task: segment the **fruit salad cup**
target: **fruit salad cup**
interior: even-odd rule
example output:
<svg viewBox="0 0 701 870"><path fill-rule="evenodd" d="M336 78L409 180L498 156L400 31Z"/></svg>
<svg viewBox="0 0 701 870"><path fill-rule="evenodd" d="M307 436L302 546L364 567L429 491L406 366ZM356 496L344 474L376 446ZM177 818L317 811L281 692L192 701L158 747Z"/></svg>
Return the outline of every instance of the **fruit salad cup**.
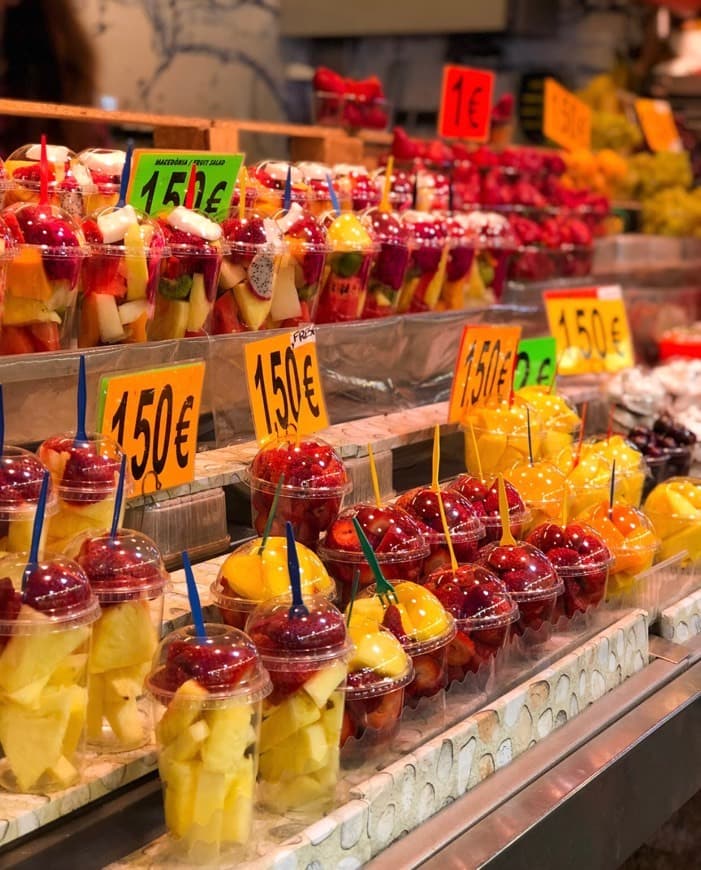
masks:
<svg viewBox="0 0 701 870"><path fill-rule="evenodd" d="M277 215L276 220L287 247L287 254L280 271L274 311L274 326L292 326L315 320L326 256L330 249L327 242L325 229L315 217L298 203L292 203L290 209Z"/></svg>
<svg viewBox="0 0 701 870"><path fill-rule="evenodd" d="M87 662L93 623L100 612L86 575L78 565L63 556L47 556L30 567L22 588L28 557L8 556L0 561L0 733L0 746L4 757L0 763L0 785L9 791L42 794L67 788L79 779L82 762L87 704Z"/></svg>
<svg viewBox="0 0 701 870"><path fill-rule="evenodd" d="M530 517L524 525L524 532L529 531L541 524L562 517L565 502L569 505L571 497L570 487L564 474L555 464L547 460L539 460L531 464L527 461L516 465L505 474L511 484L522 496L530 513Z"/></svg>
<svg viewBox="0 0 701 870"><path fill-rule="evenodd" d="M285 596L260 605L249 617L246 630L254 642L271 677L273 690L264 703L261 731L259 779L259 800L264 807L276 813L295 813L318 818L333 806L339 770L339 757L344 708L344 690L351 648L347 638L343 616L326 598L315 596L306 599L307 616L290 614L291 596Z"/></svg>
<svg viewBox="0 0 701 870"><path fill-rule="evenodd" d="M491 664L498 653L506 647L511 634L511 626L519 617L519 610L504 584L493 573L478 565L461 565L454 574L450 566L443 567L432 573L425 582L425 587L433 593L455 620L456 633L447 650L448 684L463 681L468 673L477 673L483 666Z"/></svg>
<svg viewBox="0 0 701 870"><path fill-rule="evenodd" d="M398 639L414 664L414 678L405 688L404 705L415 708L422 698L433 698L448 687L448 648L456 633L454 620L433 593L421 585L408 581L400 581L394 587L396 603L386 595L378 596L374 585L365 588L354 603L353 617L366 625L373 623L388 630Z"/></svg>
<svg viewBox="0 0 701 870"><path fill-rule="evenodd" d="M88 168L76 160L76 153L64 146L56 145L47 145L49 203L53 206L58 207L78 218L86 213L86 198L95 188ZM12 183L5 196L5 206L17 203L39 204L41 183L41 145L36 143L22 146L11 153L5 162L5 169Z"/></svg>
<svg viewBox="0 0 701 870"><path fill-rule="evenodd" d="M93 749L103 752L119 752L137 748L150 740L152 726L151 715L145 696L144 681L151 668L162 628L164 592L168 577L158 549L152 540L137 531L119 529L114 539L108 531L83 533L68 545L67 552L85 572L101 607L100 616L94 626L88 665L88 693L87 742Z"/></svg>
<svg viewBox="0 0 701 870"><path fill-rule="evenodd" d="M327 323L357 320L361 317L365 304L370 272L378 247L370 233L357 216L351 213L344 213L338 216L328 213L324 220L330 252L327 256L316 319L320 323Z"/></svg>
<svg viewBox="0 0 701 870"><path fill-rule="evenodd" d="M295 164L301 173L308 190L307 204L311 213L317 216L321 216L333 208L333 204L328 181L331 176L331 168L321 163L310 161L302 161Z"/></svg>
<svg viewBox="0 0 701 870"><path fill-rule="evenodd" d="M501 539L503 530L499 509L498 481L494 480L489 487L485 481L466 473L458 476L447 485L445 489L456 491L470 503L485 530L485 534L479 544L483 546ZM531 513L517 489L505 480L505 487L509 512L509 523L512 535L517 538L522 537L526 524L531 520Z"/></svg>
<svg viewBox="0 0 701 870"><path fill-rule="evenodd" d="M558 600L558 612L570 618L578 612L586 612L589 608L597 606L605 600L610 565L613 561L613 557L604 540L595 530L581 523L571 523L563 527L555 523L544 523L536 528L528 535L527 542L538 548L548 557L564 584L564 593Z"/></svg>
<svg viewBox="0 0 701 870"><path fill-rule="evenodd" d="M89 434L86 441L76 441L74 434L52 436L43 442L38 449L39 458L51 473L53 485L58 497L58 505L56 513L48 518L47 548L51 551L62 552L70 541L83 531L107 529L111 526L119 477L122 454L121 448L110 437L97 434Z"/></svg>
<svg viewBox="0 0 701 870"><path fill-rule="evenodd" d="M164 234L169 254L163 261L156 299L155 315L148 328L148 340L177 339L187 337L205 335L210 327L210 319L215 299L219 274L222 259L221 226L203 215L180 205L167 214L159 216L157 220Z"/></svg>
<svg viewBox="0 0 701 870"><path fill-rule="evenodd" d="M436 214L410 210L402 213L402 220L410 235L411 255L399 299L399 312L422 312L432 310L436 308L446 275L450 246L445 219Z"/></svg>
<svg viewBox="0 0 701 870"><path fill-rule="evenodd" d="M399 730L406 686L412 681L414 674L412 661L398 639L387 629L377 625L374 619L365 620L362 615L350 618L348 629L349 636L355 647L349 664L341 742L341 761L349 765L365 762L369 755L381 754L388 749Z"/></svg>
<svg viewBox="0 0 701 870"><path fill-rule="evenodd" d="M585 443L582 448L583 455L594 453L603 457L611 470L614 460L616 465L617 498L637 508L641 503L644 484L648 471L643 457L640 451L620 435L613 435L599 439L593 439Z"/></svg>
<svg viewBox="0 0 701 870"><path fill-rule="evenodd" d="M533 385L520 388L515 394L535 408L544 424L544 429L542 443L542 454L543 458L555 461L562 451L572 447L574 440L578 437L582 422L580 417L567 399L551 391L549 387Z"/></svg>
<svg viewBox="0 0 701 870"><path fill-rule="evenodd" d="M222 224L225 247L225 254L219 275L219 294L214 306L212 329L213 334L226 334L243 331L255 331L273 325L272 321L276 319L279 290L278 274L283 257L284 248L280 233L274 221L252 214L242 219L237 216L226 217Z"/></svg>
<svg viewBox="0 0 701 870"><path fill-rule="evenodd" d="M199 637L192 625L171 632L159 645L146 685L153 700L159 771L163 785L166 826L173 840L173 862L181 860L197 864L219 865L219 860L240 860L250 839L257 772L262 699L270 692L270 680L250 639L239 630L216 624L205 624L206 638Z"/></svg>
<svg viewBox="0 0 701 870"><path fill-rule="evenodd" d="M474 211L469 213L459 212L454 214L448 225L453 247L449 258L442 298L447 308L473 307L493 303L501 298L507 275L509 261L517 244L508 222L503 216L493 212Z"/></svg>
<svg viewBox="0 0 701 870"><path fill-rule="evenodd" d="M655 487L646 499L644 506L645 513L652 522L656 533L662 541L658 557L660 561L671 557L683 551L687 554L684 560L685 565L701 566L701 479L689 477L674 477Z"/></svg>
<svg viewBox="0 0 701 870"><path fill-rule="evenodd" d="M446 224L450 245L450 249L443 286L440 292L439 308L450 310L458 310L476 305L488 304L494 301L493 297L487 297L484 286L480 280L475 258L476 250L470 235L463 226L466 215L458 213L447 217Z"/></svg>
<svg viewBox="0 0 701 870"><path fill-rule="evenodd" d="M0 346L0 354L15 354L58 350L69 346L82 262L88 250L82 232L75 221L64 211L55 206L42 206L26 203L5 210L2 215L19 249L8 267Z"/></svg>
<svg viewBox="0 0 701 870"><path fill-rule="evenodd" d="M660 541L656 534L652 523L644 513L636 508L624 503L615 504L611 510L609 503L605 501L589 509L574 519L589 524L602 537L614 560L610 570L607 594L608 599L624 599L635 591L638 575L650 568L660 547Z"/></svg>
<svg viewBox="0 0 701 870"><path fill-rule="evenodd" d="M217 578L210 587L213 602L218 606L223 622L236 628L243 629L250 614L258 605L273 598L288 594L290 589L287 561L287 537L270 536L261 552L262 538L257 538L242 544L229 555L221 567ZM323 595L333 602L336 598L336 586L319 557L305 546L296 541L296 549L303 595Z"/></svg>
<svg viewBox="0 0 701 870"><path fill-rule="evenodd" d="M412 207L414 183L411 176L406 172L402 170L395 170L392 174L390 185L389 201L394 211L403 212ZM385 183L386 168L381 168L374 173L372 177L376 187L378 197L381 197L384 189Z"/></svg>
<svg viewBox="0 0 701 870"><path fill-rule="evenodd" d="M422 574L423 564L430 551L419 524L410 514L396 505L378 505L361 503L345 510L332 522L319 549L319 555L337 583L341 606L345 608L349 601L355 573L359 572L360 589L374 583L372 571L362 552L360 543L353 524L353 517L358 520L374 552L386 579L391 580L418 580Z"/></svg>
<svg viewBox="0 0 701 870"><path fill-rule="evenodd" d="M87 214L109 207L116 207L118 202L121 184L121 179L126 159L126 152L122 150L95 148L90 148L79 152L76 159L79 164L88 170L92 183L90 190L85 199L85 210Z"/></svg>
<svg viewBox="0 0 701 870"><path fill-rule="evenodd" d="M0 550L4 553L21 553L30 551L34 520L38 505L41 488L46 468L35 455L21 448L10 446L5 446L0 457ZM50 482L44 517L51 517L57 511L57 501L54 489ZM40 545L40 554L45 544L47 523L43 524Z"/></svg>
<svg viewBox="0 0 701 870"><path fill-rule="evenodd" d="M505 585L519 609L519 619L512 625L512 633L521 636L528 630L527 641L537 646L547 641L550 636L557 600L564 590L564 585L548 558L537 547L525 542L518 542L514 545L491 544L480 552L479 563L495 574Z"/></svg>
<svg viewBox="0 0 701 870"><path fill-rule="evenodd" d="M82 272L82 295L79 315L78 346L82 348L116 344L143 342L147 340L147 328L153 316L165 240L161 228L144 214L127 205L121 208L107 207L83 220L82 228L90 248L90 256L85 259Z"/></svg>
<svg viewBox="0 0 701 870"><path fill-rule="evenodd" d="M516 464L529 460L527 403L517 398L511 403L506 400L497 400L483 406L474 407L462 423L465 433L465 466L470 469L481 468L485 477L494 477L500 472L506 472ZM541 457L545 427L535 409L530 409L531 442L534 460ZM474 438L469 430L471 426L474 431Z"/></svg>
<svg viewBox="0 0 701 870"><path fill-rule="evenodd" d="M402 494L396 501L397 506L408 512L416 521L430 551L422 566L421 579L425 577L442 566L450 563L450 556L442 523L438 501L438 494L430 487L419 487ZM484 536L484 529L477 514L468 501L455 490L446 490L440 492L454 553L459 563L471 562L475 560L481 540Z"/></svg>
<svg viewBox="0 0 701 870"><path fill-rule="evenodd" d="M379 243L379 249L371 267L367 293L362 313L364 319L387 316L396 313L399 300L399 293L403 285L409 262L409 232L396 214L373 208L362 214L362 221L372 236Z"/></svg>
<svg viewBox="0 0 701 870"><path fill-rule="evenodd" d="M333 180L342 210L351 210L357 212L379 205L381 194L366 168L361 165L338 164L333 167Z"/></svg>
<svg viewBox="0 0 701 870"><path fill-rule="evenodd" d="M611 466L606 458L597 453L586 452L583 444L582 453L577 461L576 450L570 449L564 450L557 459L556 465L565 473L570 492L570 515L578 516L590 508L608 499L609 495L611 479ZM620 496L622 483L616 474L615 487L615 493L617 500Z"/></svg>
<svg viewBox="0 0 701 870"><path fill-rule="evenodd" d="M285 440L268 444L259 450L252 463L248 476L251 493L252 524L259 535L263 535L272 505L277 484L282 474L284 478L276 513L271 528L271 535L285 535L285 523L290 520L297 541L313 550L317 548L321 534L327 530L340 511L344 497L352 487L348 473L340 457L330 445L315 436L296 441Z"/></svg>
<svg viewBox="0 0 701 870"><path fill-rule="evenodd" d="M261 215L272 216L282 209L284 204L284 193L288 171L291 178L291 203L297 202L305 206L309 197L309 188L305 181L302 171L295 165L280 161L268 160L259 163L248 169L249 182L255 191L255 208Z"/></svg>

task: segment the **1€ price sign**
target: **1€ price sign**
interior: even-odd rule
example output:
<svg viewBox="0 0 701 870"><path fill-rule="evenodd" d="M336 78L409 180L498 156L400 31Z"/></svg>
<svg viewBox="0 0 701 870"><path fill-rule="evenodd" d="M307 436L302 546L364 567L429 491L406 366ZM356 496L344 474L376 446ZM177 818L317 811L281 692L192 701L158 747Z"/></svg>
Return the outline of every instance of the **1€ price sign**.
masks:
<svg viewBox="0 0 701 870"><path fill-rule="evenodd" d="M150 215L184 204L192 165L196 165L194 208L212 216L228 209L238 174L244 159L244 154L218 154L210 152L178 151L158 151L147 149L136 149L133 153L131 175L127 195L127 202Z"/></svg>
<svg viewBox="0 0 701 870"><path fill-rule="evenodd" d="M328 427L328 418L323 395L316 349L316 333L314 327L305 327L293 332L283 332L273 337L251 342L245 345L245 363L249 397L257 440L261 443L272 436L281 437L293 433L301 437Z"/></svg>
<svg viewBox="0 0 701 870"><path fill-rule="evenodd" d="M669 102L665 100L649 99L635 99L635 107L638 118L647 143L650 149L657 152L672 151L681 151L681 141Z"/></svg>
<svg viewBox="0 0 701 870"><path fill-rule="evenodd" d="M491 398L509 398L512 387L514 370L522 327L482 326L467 326L463 331L455 369L449 404L449 422L459 422L470 407L487 403Z"/></svg>
<svg viewBox="0 0 701 870"><path fill-rule="evenodd" d="M97 417L98 431L113 438L120 444L128 459L128 470L136 486L136 493L143 494L193 481L199 417L205 369L205 362L195 362L104 377L100 381Z"/></svg>
<svg viewBox="0 0 701 870"><path fill-rule="evenodd" d="M554 337L550 336L522 339L519 344L516 365L514 373L514 389L517 390L525 386L551 386L554 381L556 373L556 342Z"/></svg>
<svg viewBox="0 0 701 870"><path fill-rule="evenodd" d="M615 285L558 291L545 291L544 296L545 308L551 331L556 340L557 350L557 373L563 375L607 372L612 373L633 365L633 351L627 317L620 287Z"/></svg>
<svg viewBox="0 0 701 870"><path fill-rule="evenodd" d="M543 133L549 139L568 150L575 150L581 148L589 148L591 139L591 108L552 78L546 78L544 88Z"/></svg>
<svg viewBox="0 0 701 870"><path fill-rule="evenodd" d="M489 135L494 73L482 70L459 66L450 65L444 66L438 128L439 136L450 138L459 138L474 141L483 142L487 140Z"/></svg>

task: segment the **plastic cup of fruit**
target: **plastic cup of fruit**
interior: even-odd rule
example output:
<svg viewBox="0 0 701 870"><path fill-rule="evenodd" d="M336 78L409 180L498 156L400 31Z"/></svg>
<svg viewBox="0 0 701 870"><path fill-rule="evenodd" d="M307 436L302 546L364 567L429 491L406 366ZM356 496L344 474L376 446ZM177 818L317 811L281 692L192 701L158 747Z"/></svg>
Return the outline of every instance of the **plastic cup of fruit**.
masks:
<svg viewBox="0 0 701 870"><path fill-rule="evenodd" d="M33 526L43 479L46 469L35 455L21 448L6 445L0 457L0 551L7 553L29 552L31 544ZM58 508L55 489L50 485L49 493L45 511L45 517L52 517ZM42 537L40 543L40 554L44 548L48 524L45 522L42 529Z"/></svg>
<svg viewBox="0 0 701 870"><path fill-rule="evenodd" d="M467 307L494 302L494 298L480 279L479 271L474 270L476 249L472 238L463 226L463 220L467 216L457 212L447 217L446 223L450 245L450 249L443 286L440 292L440 307L450 310L459 310Z"/></svg>
<svg viewBox="0 0 701 870"><path fill-rule="evenodd" d="M637 507L641 503L644 484L647 473L647 467L640 451L620 435L613 435L605 438L589 440L583 445L582 450L583 456L593 452L600 455L607 461L610 470L615 459L616 465L617 493L619 498L629 504Z"/></svg>
<svg viewBox="0 0 701 870"><path fill-rule="evenodd" d="M564 593L558 600L558 610L570 619L578 612L585 612L605 600L610 566L613 562L612 554L604 540L595 530L583 523L575 522L564 527L555 523L543 523L528 534L527 542L538 548L548 557L564 584Z"/></svg>
<svg viewBox="0 0 701 870"><path fill-rule="evenodd" d="M518 542L514 545L492 544L482 550L479 556L479 563L495 574L505 585L519 609L519 618L512 626L512 633L520 636L526 634L525 640L534 645L540 645L550 637L557 599L564 592L564 584L549 560L539 549L525 542Z"/></svg>
<svg viewBox="0 0 701 870"><path fill-rule="evenodd" d="M555 520L562 516L564 502L570 503L571 496L570 486L563 472L553 462L543 459L533 463L525 462L516 465L504 475L515 489L522 494L531 516L524 525L523 532L528 532L545 522Z"/></svg>
<svg viewBox="0 0 701 870"><path fill-rule="evenodd" d="M387 504L379 507L370 503L361 503L342 511L331 524L318 550L320 556L337 585L342 609L348 605L355 573L359 572L360 589L370 585L374 582L373 573L363 554L352 520L357 518L371 545L386 579L418 581L422 575L423 565L430 551L419 523L408 513L396 505Z"/></svg>
<svg viewBox="0 0 701 870"><path fill-rule="evenodd" d="M160 643L154 659L154 667L146 679L146 687L153 700L159 771L163 786L166 827L173 841L173 859L199 864L218 864L220 858L240 860L250 839L258 762L259 738L262 702L271 689L270 680L250 639L238 630L220 624L205 624L206 638L198 637L194 626L186 626L168 634Z"/></svg>
<svg viewBox="0 0 701 870"><path fill-rule="evenodd" d="M219 294L214 306L212 329L213 334L227 334L244 330L254 331L274 325L273 321L279 314L280 305L278 275L283 258L284 247L280 233L274 223L255 214L250 214L242 219L237 216L229 216L223 220L224 255L219 276Z"/></svg>
<svg viewBox="0 0 701 870"><path fill-rule="evenodd" d="M486 665L490 665L499 652L507 646L511 633L511 626L519 617L518 607L505 586L493 573L478 565L461 565L454 574L450 566L443 567L432 573L425 582L425 587L431 591L455 619L456 633L447 650L448 683L462 682L468 673L476 673Z"/></svg>
<svg viewBox="0 0 701 870"><path fill-rule="evenodd" d="M224 623L243 630L248 616L261 603L289 592L289 577L287 565L287 538L270 535L261 554L259 551L263 540L259 537L240 545L227 557L210 589L213 603L217 605ZM296 541L296 547L303 595L322 595L335 602L337 596L336 585L316 553Z"/></svg>
<svg viewBox="0 0 701 870"><path fill-rule="evenodd" d="M122 451L115 441L107 436L90 433L86 441L76 442L74 434L52 436L41 444L37 452L40 460L49 469L58 500L56 512L48 518L47 549L57 552L63 552L67 544L82 532L103 529L111 527L120 470Z"/></svg>
<svg viewBox="0 0 701 870"><path fill-rule="evenodd" d="M83 234L75 221L64 211L56 206L41 206L25 203L5 210L3 217L18 248L14 257L8 265L0 344L0 354L15 354L58 350L69 346L82 262L88 251Z"/></svg>
<svg viewBox="0 0 701 870"><path fill-rule="evenodd" d="M121 178L126 158L126 152L121 150L97 148L89 148L77 153L77 162L88 170L92 183L90 191L85 198L85 208L87 215L107 207L115 207L118 203L121 184Z"/></svg>
<svg viewBox="0 0 701 870"><path fill-rule="evenodd" d="M337 215L328 212L322 220L327 232L327 240L330 248L325 267L316 318L318 323L326 323L358 320L362 315L366 299L370 270L379 247L366 227L355 214L347 212Z"/></svg>
<svg viewBox="0 0 701 870"><path fill-rule="evenodd" d="M78 565L65 557L45 555L39 563L31 567L22 592L23 576L27 567L27 556L14 554L0 560L0 688L3 700L0 712L0 745L3 757L0 763L0 785L10 791L42 794L67 788L79 779L82 767L87 705L87 663L93 624L99 615L99 607L86 576Z"/></svg>
<svg viewBox="0 0 701 870"><path fill-rule="evenodd" d="M575 465L575 452L571 449L564 450L557 459L556 465L565 473L571 494L570 511L570 516L578 516L590 508L608 499L610 490L611 466L604 457L597 453L585 452L584 445L577 465ZM615 487L615 495L617 499L620 495L621 484L616 474Z"/></svg>
<svg viewBox="0 0 701 870"><path fill-rule="evenodd" d="M297 169L301 172L304 182L308 188L307 205L312 214L316 216L321 216L333 208L333 204L329 189L328 179L331 175L331 168L322 163L311 161L301 161L296 164Z"/></svg>
<svg viewBox="0 0 701 870"><path fill-rule="evenodd" d="M248 170L249 181L255 189L255 208L261 215L272 216L283 208L284 202L284 193L288 171L291 179L291 203L297 202L304 206L308 202L309 190L302 172L296 165L281 161L270 160L260 162Z"/></svg>
<svg viewBox="0 0 701 870"><path fill-rule="evenodd" d="M86 197L94 188L90 171L82 164L76 160L75 152L62 145L47 145L49 203L53 206L61 208L75 217L80 217L86 213ZM22 146L11 153L5 162L5 169L12 183L5 196L5 206L17 203L39 204L41 188L41 145L37 143Z"/></svg>
<svg viewBox="0 0 701 870"><path fill-rule="evenodd" d="M508 220L502 214L478 210L470 212L459 212L453 215L453 226L454 244L458 245L462 253L461 257L449 259L446 284L444 288L444 295L450 292L449 282L457 281L458 286L453 286L452 291L456 297L462 284L463 300L466 307L483 305L501 299L507 276L509 262L517 245L517 241ZM464 272L469 259L470 269ZM470 260L469 251L474 254Z"/></svg>
<svg viewBox="0 0 701 870"><path fill-rule="evenodd" d="M687 476L671 478L655 487L647 497L644 506L644 512L652 522L656 533L662 542L657 560L663 561L683 551L687 554L684 559L685 565L701 566L701 479Z"/></svg>
<svg viewBox="0 0 701 870"><path fill-rule="evenodd" d="M163 232L169 253L163 259L156 297L155 312L147 330L148 340L176 339L206 335L210 327L212 309L215 301L222 256L221 227L204 215L178 205L170 213L157 217L157 222Z"/></svg>
<svg viewBox="0 0 701 870"><path fill-rule="evenodd" d="M108 531L83 533L68 545L67 552L85 572L102 610L94 626L88 665L88 693L87 740L90 747L101 752L119 752L134 749L148 742L151 735L152 721L144 690L144 681L151 668L160 635L163 618L164 591L168 576L157 547L151 539L136 531L119 529L114 539Z"/></svg>
<svg viewBox="0 0 701 870"><path fill-rule="evenodd" d="M378 208L371 208L362 215L362 222L380 246L371 267L367 293L361 316L366 319L392 315L396 312L399 301L399 294L403 285L409 263L409 232L399 217L395 213L383 211Z"/></svg>
<svg viewBox="0 0 701 870"><path fill-rule="evenodd" d="M468 500L477 514L485 531L484 537L480 540L480 547L501 539L503 531L499 509L498 481L494 480L491 485L466 473L460 475L446 485L446 489L455 491ZM526 506L518 491L509 483L505 481L508 504L510 529L515 538L522 537L526 524L531 520L531 512Z"/></svg>
<svg viewBox="0 0 701 870"><path fill-rule="evenodd" d="M271 677L273 690L264 703L260 738L259 801L265 808L278 813L299 813L317 818L332 806L338 778L340 745L344 706L344 693L348 664L352 647L347 638L343 615L324 597L312 596L305 599L307 615L290 615L291 596L283 596L264 603L254 610L247 622L246 631L254 642Z"/></svg>
<svg viewBox="0 0 701 870"><path fill-rule="evenodd" d="M305 209L298 203L292 203L290 209L276 214L276 221L287 246L287 253L279 273L277 300L273 314L274 325L291 326L315 320L322 278L327 255L330 249L326 237L326 230L311 212Z"/></svg>
<svg viewBox="0 0 701 870"><path fill-rule="evenodd" d="M494 477L500 472L506 472L519 462L529 462L528 424L527 403L516 397L512 403L506 400L497 400L483 406L474 407L462 424L464 430L465 462L467 469L481 468L485 477ZM535 409L530 408L531 443L534 461L541 457L545 425ZM474 431L474 440L469 430L470 425ZM477 456L475 452L475 441L477 446Z"/></svg>
<svg viewBox="0 0 701 870"><path fill-rule="evenodd" d="M414 183L411 176L405 170L395 170L392 174L390 185L389 201L394 211L400 212L404 212L412 208ZM383 192L385 184L386 168L382 167L372 175L379 197Z"/></svg>
<svg viewBox="0 0 701 870"><path fill-rule="evenodd" d="M83 220L82 228L90 248L90 256L85 259L82 272L82 290L79 315L78 344L80 348L107 345L143 342L147 340L147 328L153 316L165 240L161 228L144 214L128 205L122 208L107 207Z"/></svg>
<svg viewBox="0 0 701 870"><path fill-rule="evenodd" d="M410 259L400 294L398 308L400 312L421 312L434 310L437 305L446 275L449 242L445 219L437 214L409 210L402 213L402 221L410 236Z"/></svg>
<svg viewBox="0 0 701 870"><path fill-rule="evenodd" d="M396 500L396 505L408 512L417 522L424 539L431 549L422 566L421 577L424 578L442 566L450 563L450 555L441 519L437 493L430 487L418 487L403 494ZM484 533L484 528L476 512L467 500L455 490L442 490L441 496L454 553L458 563L474 562Z"/></svg>
<svg viewBox="0 0 701 870"><path fill-rule="evenodd" d="M334 183L342 210L348 209L357 212L379 205L381 197L381 193L368 171L363 165L336 164L333 169L333 177Z"/></svg>
<svg viewBox="0 0 701 870"><path fill-rule="evenodd" d="M581 419L572 405L566 398L551 391L549 387L531 385L520 389L515 393L536 410L545 424L542 442L542 454L543 458L555 461L564 449L571 448L581 429Z"/></svg>
<svg viewBox="0 0 701 870"><path fill-rule="evenodd" d="M280 477L284 473L284 483L281 488L276 514L272 524L271 534L281 536L285 535L285 522L291 522L298 542L315 551L322 533L326 531L339 513L345 496L353 488L348 473L340 457L330 445L315 436L297 441L285 440L271 443L260 449L254 458L248 473L248 480L251 492L252 523L258 534L263 535Z"/></svg>

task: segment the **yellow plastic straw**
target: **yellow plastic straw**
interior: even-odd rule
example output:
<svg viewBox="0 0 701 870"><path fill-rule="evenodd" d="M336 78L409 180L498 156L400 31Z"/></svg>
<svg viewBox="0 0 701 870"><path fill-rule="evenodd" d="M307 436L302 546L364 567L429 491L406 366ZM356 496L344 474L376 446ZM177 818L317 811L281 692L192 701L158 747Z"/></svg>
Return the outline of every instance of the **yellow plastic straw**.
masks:
<svg viewBox="0 0 701 870"><path fill-rule="evenodd" d="M510 529L510 517L505 485L503 476L500 472L498 476L499 510L502 528L501 546L513 546L517 543Z"/></svg>
<svg viewBox="0 0 701 870"><path fill-rule="evenodd" d="M484 480L481 464L481 461L474 428L471 422L468 423L468 427L471 439L476 462L478 475L480 480ZM466 470L472 473L470 469Z"/></svg>
<svg viewBox="0 0 701 870"><path fill-rule="evenodd" d="M392 179L394 163L394 158L392 154L387 159L385 179L381 201L378 209L383 212L389 212L392 210L390 202L391 181Z"/></svg>
<svg viewBox="0 0 701 870"><path fill-rule="evenodd" d="M439 492L439 477L440 455L440 425L436 423L434 430L433 452L432 461L432 488L435 492Z"/></svg>
<svg viewBox="0 0 701 870"><path fill-rule="evenodd" d="M369 443L367 446L371 481L375 500L377 507L380 507L382 502L381 493L372 446Z"/></svg>
<svg viewBox="0 0 701 870"><path fill-rule="evenodd" d="M239 173L239 219L243 220L245 218L246 206L246 193L248 177L246 168L242 166Z"/></svg>

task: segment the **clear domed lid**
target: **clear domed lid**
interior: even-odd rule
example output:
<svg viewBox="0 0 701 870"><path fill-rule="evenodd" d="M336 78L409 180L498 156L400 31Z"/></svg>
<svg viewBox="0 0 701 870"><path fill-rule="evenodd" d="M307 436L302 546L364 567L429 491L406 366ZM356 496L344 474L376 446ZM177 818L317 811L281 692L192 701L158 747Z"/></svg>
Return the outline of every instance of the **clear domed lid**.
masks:
<svg viewBox="0 0 701 870"><path fill-rule="evenodd" d="M7 445L0 456L0 521L31 520L35 513L46 468L34 454L21 448ZM56 509L56 493L50 482L47 498L46 516L50 516Z"/></svg>
<svg viewBox="0 0 701 870"><path fill-rule="evenodd" d="M74 434L65 434L50 437L41 444L37 452L40 459L49 470L60 497L69 500L88 503L101 500L115 490L118 483L123 452L117 443L108 436L93 433L89 433L86 441L77 442Z"/></svg>
<svg viewBox="0 0 701 870"><path fill-rule="evenodd" d="M532 545L524 542L518 542L514 545L504 545L494 542L479 552L479 563L498 576L505 585L516 602L555 597L563 591L564 585L550 562L543 552Z"/></svg>
<svg viewBox="0 0 701 870"><path fill-rule="evenodd" d="M297 440L271 441L260 449L253 460L249 472L249 480L259 488L273 493L280 478L284 474L283 492L287 494L298 494L303 495L320 489L326 494L341 494L349 491L351 484L348 472L341 458L330 444L317 437L310 437Z"/></svg>
<svg viewBox="0 0 701 870"><path fill-rule="evenodd" d="M55 205L39 205L32 203L17 203L2 211L2 217L15 244L30 247L40 248L43 257L78 257L86 255L88 251L83 233L77 222L63 209Z"/></svg>
<svg viewBox="0 0 701 870"><path fill-rule="evenodd" d="M428 554L429 548L423 534L421 526L413 516L396 504L387 504L379 506L373 503L359 503L342 511L329 528L319 552L325 558L348 558L352 561L356 554L361 561L365 561L357 534L352 519L357 519L375 553L379 556L398 556L403 558Z"/></svg>
<svg viewBox="0 0 701 870"><path fill-rule="evenodd" d="M445 538L438 500L439 495L432 488L428 487L418 487L405 493L398 498L396 504L410 514L418 523L424 537L430 543L435 543ZM454 541L467 543L484 537L484 529L476 512L468 500L455 490L442 490L440 494L443 504L447 524L451 537Z"/></svg>
<svg viewBox="0 0 701 870"><path fill-rule="evenodd" d="M505 585L494 573L479 565L466 564L458 566L455 572L448 566L441 567L429 575L424 584L441 602L445 608L458 622L458 628L467 629L494 628L509 624L518 618L518 608Z"/></svg>
<svg viewBox="0 0 701 870"><path fill-rule="evenodd" d="M129 205L123 207L113 206L103 207L82 220L82 231L93 253L97 253L103 256L124 256L131 252L147 254L155 250L163 250L165 246L165 236L160 225L145 214Z"/></svg>
<svg viewBox="0 0 701 870"><path fill-rule="evenodd" d="M584 523L574 522L563 526L553 523L544 523L532 530L527 537L527 542L541 550L547 557L561 576L567 576L571 574L582 574L599 571L613 561L613 556L603 537L594 529Z"/></svg>

